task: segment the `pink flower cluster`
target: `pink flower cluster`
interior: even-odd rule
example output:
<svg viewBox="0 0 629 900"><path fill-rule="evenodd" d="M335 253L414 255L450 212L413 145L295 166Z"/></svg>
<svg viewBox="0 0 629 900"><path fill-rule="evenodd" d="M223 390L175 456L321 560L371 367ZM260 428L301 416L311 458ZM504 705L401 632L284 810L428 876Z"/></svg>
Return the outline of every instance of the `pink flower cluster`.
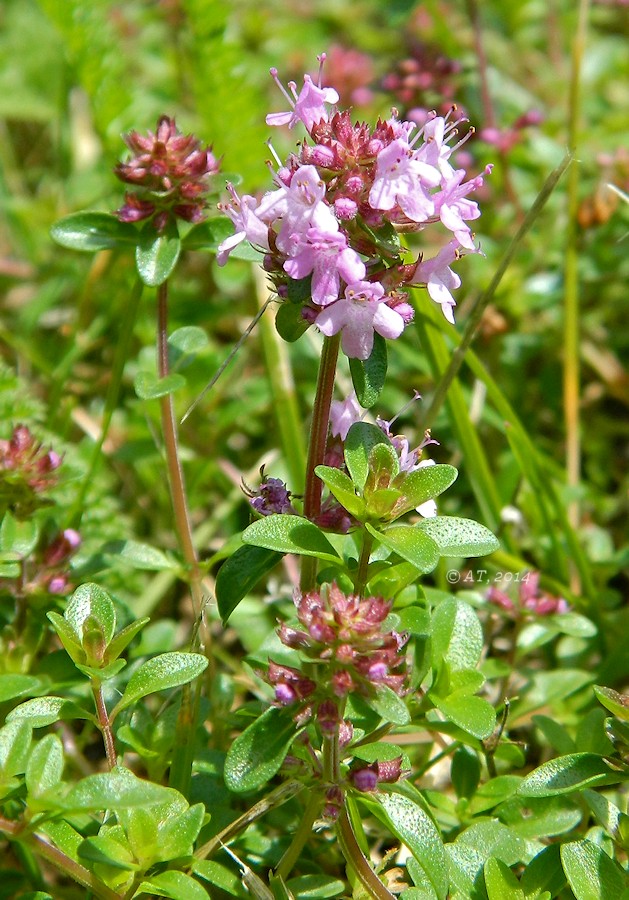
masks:
<svg viewBox="0 0 629 900"><path fill-rule="evenodd" d="M564 598L551 595L541 589L539 585L540 577L540 572L529 572L518 584L518 598L515 602L509 595L493 586L488 591L487 598L490 602L501 608L514 617L531 615L538 616L544 616L567 613L571 609L568 603Z"/></svg>
<svg viewBox="0 0 629 900"><path fill-rule="evenodd" d="M285 645L303 652L311 658L327 663L330 670L325 682L330 685L336 698L343 698L355 691L368 695L372 693L375 686L383 684L400 694L404 693L406 687L404 647L407 637L392 631L385 631L382 626L391 608L391 602L379 597L362 598L356 595L346 595L333 583L320 592L309 592L299 596L296 601L298 618L303 630L282 624L278 632L280 639Z"/></svg>
<svg viewBox="0 0 629 900"><path fill-rule="evenodd" d="M45 449L35 437L28 427L20 424L14 427L11 437L7 440L0 440L0 511L5 504L20 518L26 517L38 506L47 501L41 500L37 496L54 487L57 482L56 471L62 463L62 457L51 449Z"/></svg>
<svg viewBox="0 0 629 900"><path fill-rule="evenodd" d="M122 222L136 222L150 218L156 230L161 233L174 216L196 224L204 219L209 177L218 173L219 164L208 147L203 148L199 140L193 135L185 135L178 130L174 118L161 115L154 132L149 132L144 136L134 130L123 137L133 155L130 159L117 165L114 170L119 179L134 186L136 190L125 194L125 204L115 213Z"/></svg>
<svg viewBox="0 0 629 900"><path fill-rule="evenodd" d="M301 122L309 136L283 166L279 160L274 189L258 201L250 195L239 196L232 185L227 185L232 201L220 207L233 221L236 231L218 247L218 263L224 264L232 250L244 239L266 252L265 265L281 298L290 297L289 281L311 278L310 298L302 314L326 336L341 333L343 351L350 357L366 360L372 352L375 332L388 339L398 338L414 316L405 288L424 285L432 299L441 304L446 319L452 322L455 301L450 291L460 286L460 279L449 267L465 252L478 252L468 223L481 215L477 204L468 196L483 184L483 175L467 180L465 171L450 164L456 127L447 117L431 115L422 128L393 116L387 121L379 120L372 131L365 123L352 124L349 112L330 109L339 100L336 90L321 86L321 68L318 85L306 74L301 92L289 82L290 93L279 84L276 70L270 70L292 108L267 116L267 125L292 127ZM439 222L453 237L435 257L404 264L397 232L418 231Z"/></svg>

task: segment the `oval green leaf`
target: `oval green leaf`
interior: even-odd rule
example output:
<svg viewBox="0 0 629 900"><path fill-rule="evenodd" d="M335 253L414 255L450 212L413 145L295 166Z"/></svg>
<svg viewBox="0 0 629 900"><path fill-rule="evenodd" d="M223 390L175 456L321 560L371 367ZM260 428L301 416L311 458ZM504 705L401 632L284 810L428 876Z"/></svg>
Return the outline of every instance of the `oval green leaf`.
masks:
<svg viewBox="0 0 629 900"><path fill-rule="evenodd" d="M331 492L346 510L357 519L361 519L365 511L365 505L363 500L356 495L354 486L350 478L340 469L321 465L316 467L315 474L321 479Z"/></svg>
<svg viewBox="0 0 629 900"><path fill-rule="evenodd" d="M624 773L611 767L604 758L596 754L584 752L572 754L549 760L525 777L519 789L521 796L540 797L571 793L596 785L617 783L627 779Z"/></svg>
<svg viewBox="0 0 629 900"><path fill-rule="evenodd" d="M143 400L147 400L156 399L173 393L186 385L186 380L184 376L178 373L172 373L162 378L158 378L155 374L144 372L139 372L134 379L134 388L137 396Z"/></svg>
<svg viewBox="0 0 629 900"><path fill-rule="evenodd" d="M218 609L224 625L231 614L241 601L256 585L262 578L272 570L283 557L283 553L252 545L244 545L236 550L219 569L216 579L215 587Z"/></svg>
<svg viewBox="0 0 629 900"><path fill-rule="evenodd" d="M42 684L37 677L29 675L6 673L0 674L0 703L29 694L34 694L39 692L42 688Z"/></svg>
<svg viewBox="0 0 629 900"><path fill-rule="evenodd" d="M107 593L97 585L92 583L86 583L78 588L73 594L64 613L64 618L74 631L80 643L82 643L84 622L89 618L97 622L101 629L105 641L108 645L115 631L116 619L113 602Z"/></svg>
<svg viewBox="0 0 629 900"><path fill-rule="evenodd" d="M408 847L438 899L445 900L448 893L448 869L442 839L433 821L421 807L406 796L395 793L383 793L377 798L386 820L393 833Z"/></svg>
<svg viewBox="0 0 629 900"><path fill-rule="evenodd" d="M64 766L64 756L62 742L56 734L48 734L33 747L26 769L25 778L29 799L39 797L58 785L61 780Z"/></svg>
<svg viewBox="0 0 629 900"><path fill-rule="evenodd" d="M397 554L403 559L410 563L422 573L431 572L437 564L439 557L439 552L434 541L415 526L395 526L384 532L379 532L366 523L367 530L383 545Z"/></svg>
<svg viewBox="0 0 629 900"><path fill-rule="evenodd" d="M279 769L298 731L291 715L286 711L271 706L241 734L236 739L227 753L225 764L225 781L228 788L237 793L254 790L269 781Z"/></svg>
<svg viewBox="0 0 629 900"><path fill-rule="evenodd" d="M171 274L178 260L181 248L181 243L175 222L171 219L164 232L159 235L150 221L140 234L136 249L136 264L139 275L144 284L148 286L158 286L164 283Z"/></svg>
<svg viewBox="0 0 629 900"><path fill-rule="evenodd" d="M171 652L162 654L146 661L134 672L129 681L122 697L111 714L112 721L118 713L143 697L155 692L179 686L190 682L204 671L208 664L207 658L199 654L182 652Z"/></svg>
<svg viewBox="0 0 629 900"><path fill-rule="evenodd" d="M352 380L358 401L363 408L371 408L378 400L382 391L386 377L388 363L386 340L379 334L375 332L373 348L369 357L365 360L350 358L349 363Z"/></svg>
<svg viewBox="0 0 629 900"><path fill-rule="evenodd" d="M475 521L463 518L446 516L438 516L433 518L426 519L417 526L421 529L435 541L442 556L451 557L472 557L485 555L493 552L498 549L500 545L497 539L490 530Z"/></svg>
<svg viewBox="0 0 629 900"><path fill-rule="evenodd" d="M346 438L344 450L345 462L351 478L358 491L362 492L366 482L369 470L369 457L373 448L379 444L384 444L392 447L391 441L378 426L363 422L357 422L351 426Z"/></svg>
<svg viewBox="0 0 629 900"><path fill-rule="evenodd" d="M251 524L242 535L243 542L282 553L292 553L316 557L326 561L338 564L341 560L321 529L303 517L284 514L273 514Z"/></svg>
<svg viewBox="0 0 629 900"><path fill-rule="evenodd" d="M139 234L137 230L132 224L120 222L116 217L110 214L98 212L77 212L60 220L51 227L51 237L63 247L84 252L91 252L119 247L131 247L137 245L139 238Z"/></svg>
<svg viewBox="0 0 629 900"><path fill-rule="evenodd" d="M107 809L120 810L172 802L173 793L171 789L139 778L128 770L118 766L110 772L88 775L80 780L65 797L51 798L50 805L68 812L94 811Z"/></svg>
<svg viewBox="0 0 629 900"><path fill-rule="evenodd" d="M27 722L30 727L35 728L44 727L61 720L82 719L96 721L95 716L66 698L58 696L47 696L26 701L18 705L7 715L7 722L18 720Z"/></svg>
<svg viewBox="0 0 629 900"><path fill-rule="evenodd" d="M563 844L560 851L563 868L571 888L577 900L609 900L621 896L628 885L627 875L616 861L611 859L602 847L587 839Z"/></svg>
<svg viewBox="0 0 629 900"><path fill-rule="evenodd" d="M169 898L173 900L208 900L208 893L196 880L182 872L171 870L152 876L147 880L142 881L133 897L138 897L146 894Z"/></svg>
<svg viewBox="0 0 629 900"><path fill-rule="evenodd" d="M275 327L280 337L287 342L292 343L299 339L311 325L302 315L302 307L288 302L284 302L278 307L275 320Z"/></svg>
<svg viewBox="0 0 629 900"><path fill-rule="evenodd" d="M451 465L436 464L431 466L425 466L409 473L400 475L394 483L394 487L398 488L402 494L400 502L395 509L395 515L399 516L438 496L453 484L458 475L457 469Z"/></svg>

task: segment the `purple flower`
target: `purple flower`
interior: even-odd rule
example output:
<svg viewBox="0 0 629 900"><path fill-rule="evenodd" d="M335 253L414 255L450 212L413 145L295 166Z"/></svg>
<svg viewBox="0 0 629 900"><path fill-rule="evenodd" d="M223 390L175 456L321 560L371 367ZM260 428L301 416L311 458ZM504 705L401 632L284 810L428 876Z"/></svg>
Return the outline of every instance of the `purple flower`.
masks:
<svg viewBox="0 0 629 900"><path fill-rule="evenodd" d="M225 264L230 252L240 243L246 239L252 244L265 250L269 250L268 235L268 226L258 218L256 211L257 203L256 199L249 195L239 197L232 184L228 183L227 189L233 199L230 204L219 204L219 209L227 214L234 224L237 232L222 241L217 250L217 261L220 266Z"/></svg>
<svg viewBox="0 0 629 900"><path fill-rule="evenodd" d="M434 203L426 189L440 184L441 178L439 171L433 166L419 160L404 140L398 138L379 152L377 159L376 176L369 194L369 202L372 208L380 210L392 210L397 204L411 221L424 222L432 216L435 210Z"/></svg>
<svg viewBox="0 0 629 900"><path fill-rule="evenodd" d="M350 427L361 419L361 408L357 400L355 392L353 390L344 401L338 400L332 402L330 412L331 433L333 437L339 436L343 442L346 438Z"/></svg>
<svg viewBox="0 0 629 900"><path fill-rule="evenodd" d="M309 228L306 234L306 241L298 243L295 255L284 263L284 269L291 278L296 279L304 278L312 272L312 301L318 305L325 307L339 298L341 276L347 284L363 279L366 273L364 264L356 252L348 247L345 235L338 233L331 234L314 228Z"/></svg>
<svg viewBox="0 0 629 900"><path fill-rule="evenodd" d="M325 203L326 187L315 166L307 165L299 168L294 172L288 185L282 184L277 191L266 194L258 207L257 216L264 221L272 222L281 219L280 231L276 241L278 249L287 255L291 255L297 239L304 237L310 227L315 227L321 232L331 234L338 232L339 225L330 206Z"/></svg>
<svg viewBox="0 0 629 900"><path fill-rule="evenodd" d="M319 58L320 65L318 86L314 83L309 75L304 75L304 85L298 96L295 82L288 83L292 96L288 93L279 80L276 67L270 70L271 75L292 108L289 112L267 114L266 121L267 125L274 126L288 125L289 129L293 128L300 120L309 132L316 123L329 120L326 104L336 104L339 100L339 95L335 89L321 87L321 70L326 57L323 53Z"/></svg>
<svg viewBox="0 0 629 900"><path fill-rule="evenodd" d="M413 279L414 284L426 284L429 296L436 302L441 305L443 314L448 321L454 324L453 307L457 305L450 291L459 287L461 283L459 276L450 269L450 264L459 258L459 244L456 239L448 243L438 254L435 258L421 262L417 265Z"/></svg>
<svg viewBox="0 0 629 900"><path fill-rule="evenodd" d="M434 196L435 212L439 215L443 225L449 230L453 232L460 245L470 250L474 250L471 230L464 220L474 220L480 216L480 211L476 202L467 199L467 195L482 185L484 180L482 175L463 183L466 174L464 168L454 172L451 178L446 181L441 192ZM489 165L486 170L486 175L492 170Z"/></svg>
<svg viewBox="0 0 629 900"><path fill-rule="evenodd" d="M384 289L380 283L360 281L347 286L345 296L323 310L314 322L326 337L342 331L342 349L349 358L367 359L372 352L374 331L384 337L392 339L399 337L405 326L403 316L385 304Z"/></svg>

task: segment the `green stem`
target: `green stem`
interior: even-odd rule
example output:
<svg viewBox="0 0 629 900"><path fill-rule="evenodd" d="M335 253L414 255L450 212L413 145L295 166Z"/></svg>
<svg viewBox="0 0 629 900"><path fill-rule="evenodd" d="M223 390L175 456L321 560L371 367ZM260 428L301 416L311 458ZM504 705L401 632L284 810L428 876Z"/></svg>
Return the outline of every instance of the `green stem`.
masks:
<svg viewBox="0 0 629 900"><path fill-rule="evenodd" d="M564 356L563 393L566 440L566 466L567 482L571 489L579 485L581 473L581 459L580 412L579 406L580 378L579 315L580 311L579 290L578 241L579 167L574 165L569 174L567 189L568 215L564 272ZM580 110L581 66L585 48L588 0L582 0L579 4L578 24L573 46L568 115L568 147L575 153L578 141ZM578 500L572 500L568 508L568 518L572 527L578 528L580 520L580 506ZM576 568L571 572L571 589L577 593L580 587Z"/></svg>
<svg viewBox="0 0 629 900"><path fill-rule="evenodd" d="M368 895L376 900L395 900L394 896L388 890L376 874L363 854L354 834L345 806L341 811L337 823L337 834L341 850L347 862L353 869Z"/></svg>
<svg viewBox="0 0 629 900"><path fill-rule="evenodd" d="M373 541L373 536L365 529L363 532L363 538L361 551L354 588L356 593L362 597L366 584L368 573L368 568Z"/></svg>
<svg viewBox="0 0 629 900"><path fill-rule="evenodd" d="M319 515L321 508L322 483L315 473L316 466L323 464L328 431L330 410L341 337L340 333L328 338L324 338L313 410L306 468L306 479L303 509L304 517L313 520ZM314 589L316 578L316 557L302 557L301 581L300 585L302 592Z"/></svg>
<svg viewBox="0 0 629 900"><path fill-rule="evenodd" d="M36 833L22 834L20 823L0 817L0 832L4 832L9 838L17 840L31 849L37 855L45 860L57 869L91 891L94 895L102 900L120 900L120 895L105 885L88 870L68 856L42 836Z"/></svg>
<svg viewBox="0 0 629 900"><path fill-rule="evenodd" d="M96 707L99 725L102 734L105 747L107 761L110 771L117 766L117 759L111 723L104 699L102 685L96 682L92 682L92 689Z"/></svg>
<svg viewBox="0 0 629 900"><path fill-rule="evenodd" d="M160 398L162 428L167 465L170 490L178 538L183 556L188 569L190 587L195 617L199 617L202 613L203 599L201 576L193 540L182 468L178 450L178 442L172 394ZM168 281L158 286L158 312L157 351L158 373L160 378L165 378L169 373L168 346Z"/></svg>
<svg viewBox="0 0 629 900"><path fill-rule="evenodd" d="M194 853L195 860L204 859L211 855L247 827L269 811L280 806L295 796L303 789L303 785L297 781L292 780L284 783L270 793L212 838Z"/></svg>
<svg viewBox="0 0 629 900"><path fill-rule="evenodd" d="M321 810L322 805L321 796L315 791L311 795L298 827L288 848L282 857L275 871L276 876L286 880L300 856L302 850L311 835L313 825Z"/></svg>
<svg viewBox="0 0 629 900"><path fill-rule="evenodd" d="M131 293L129 302L125 308L125 313L118 336L110 380L105 401L104 414L99 438L94 445L88 471L82 483L77 497L72 508L71 517L74 527L79 526L84 510L86 495L93 482L96 471L101 460L101 451L108 434L113 415L118 403L125 364L129 356L135 321L144 284L138 279Z"/></svg>

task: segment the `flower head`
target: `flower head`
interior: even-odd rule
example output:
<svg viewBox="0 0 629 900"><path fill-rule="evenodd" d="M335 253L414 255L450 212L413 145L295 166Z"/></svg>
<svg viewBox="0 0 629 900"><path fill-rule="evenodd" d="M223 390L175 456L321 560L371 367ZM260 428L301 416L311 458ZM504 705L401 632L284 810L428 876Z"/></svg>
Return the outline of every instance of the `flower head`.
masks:
<svg viewBox="0 0 629 900"><path fill-rule="evenodd" d="M53 450L44 448L27 426L21 424L14 427L11 437L7 440L0 440L0 513L3 506L8 507L19 517L27 516L36 508L48 502L41 495L56 485L58 477L56 471L62 463L62 457Z"/></svg>
<svg viewBox="0 0 629 900"><path fill-rule="evenodd" d="M125 204L115 213L121 221L130 222L152 219L157 232L162 232L173 217L178 217L190 222L197 223L205 217L206 195L208 188L208 179L219 171L219 165L209 147L203 148L199 140L193 135L185 135L178 131L173 117L161 116L154 131L143 135L133 130L123 137L132 155L130 159L117 165L114 170L119 179L137 189L125 195Z"/></svg>
<svg viewBox="0 0 629 900"><path fill-rule="evenodd" d="M404 674L405 660L403 650L407 636L383 629L383 624L391 609L391 602L379 597L362 598L356 595L345 595L334 582L321 592L308 592L296 598L297 616L303 631L282 624L278 633L281 641L288 646L299 649L310 657L327 663L333 691L337 697L344 697L353 690L367 695L372 693L376 685L385 684L398 693L404 693L406 683Z"/></svg>
<svg viewBox="0 0 629 900"><path fill-rule="evenodd" d="M347 286L344 298L325 308L317 317L315 324L327 336L342 332L342 347L347 356L364 360L370 356L373 348L374 331L386 338L398 338L405 326L404 319L398 312L387 305L383 286L378 282L360 281Z"/></svg>
<svg viewBox="0 0 629 900"><path fill-rule="evenodd" d="M426 114L421 125L399 119L395 110L387 121L379 119L373 128L363 122L352 123L350 111L329 108L339 100L336 90L322 86L321 68L326 57L321 55L318 82L306 75L300 93L292 82L287 91L279 82L275 68L270 71L292 109L266 117L270 125L304 125L308 136L284 163L271 147L277 166L274 190L267 192L258 204L250 197L240 199L231 188L232 202L221 207L235 223L236 233L220 244L218 259L222 265L232 248L245 239L268 251L263 262L280 299L302 303L301 315L306 324L315 324L326 337L342 332L342 349L348 357L364 360L371 355L375 332L387 339L398 339L415 313L408 297L409 286L424 285L451 322L455 303L450 291L461 284L449 266L460 258L459 248L475 249L468 221L479 217L478 205L467 196L482 184L483 176L467 179L465 168L453 164L453 156L470 133L453 145L458 128L452 110L444 116ZM398 231L420 231L433 226L444 227L454 234L449 247L435 258L406 263ZM296 281L305 283L295 293L289 286Z"/></svg>

